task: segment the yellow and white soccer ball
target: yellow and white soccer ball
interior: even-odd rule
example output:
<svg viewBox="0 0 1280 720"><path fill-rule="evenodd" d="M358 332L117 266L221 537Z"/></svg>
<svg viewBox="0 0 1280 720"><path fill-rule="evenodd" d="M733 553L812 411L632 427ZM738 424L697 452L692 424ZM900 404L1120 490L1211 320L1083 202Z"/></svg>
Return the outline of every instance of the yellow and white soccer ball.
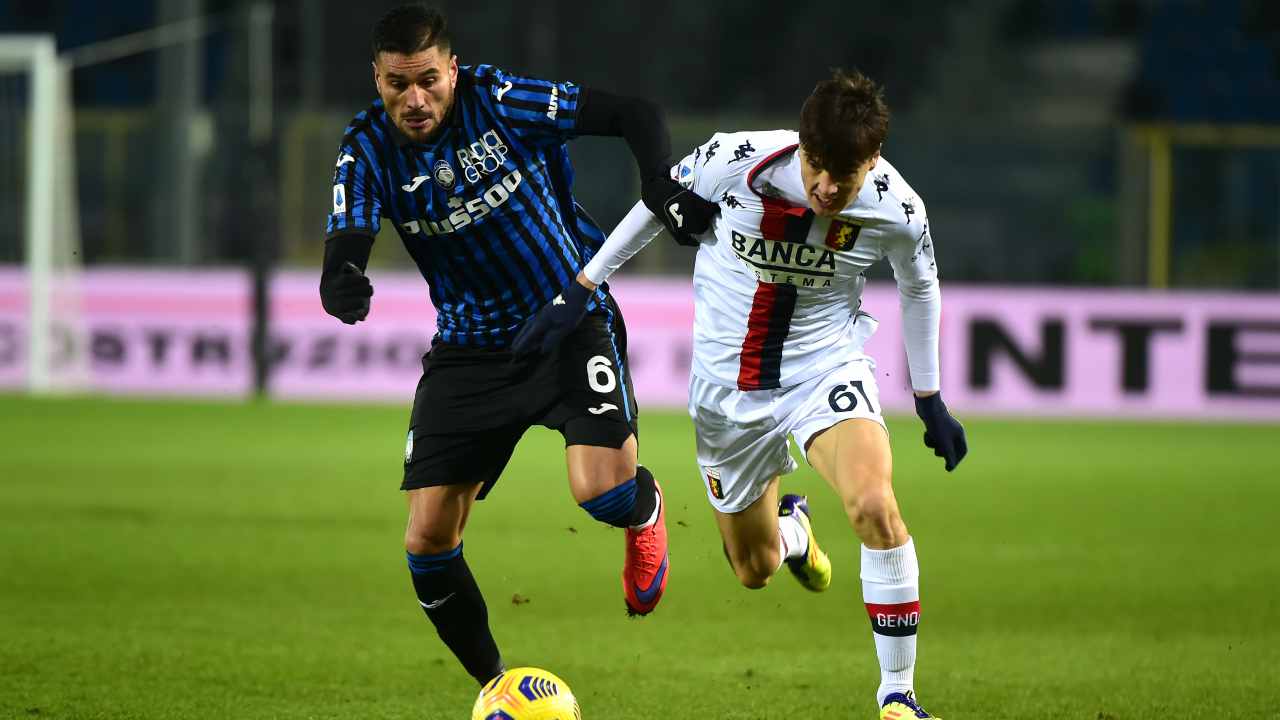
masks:
<svg viewBox="0 0 1280 720"><path fill-rule="evenodd" d="M564 681L552 673L542 669L530 667L521 667L508 670L490 681L483 687L472 710L472 720L581 720L581 712L572 692Z"/></svg>

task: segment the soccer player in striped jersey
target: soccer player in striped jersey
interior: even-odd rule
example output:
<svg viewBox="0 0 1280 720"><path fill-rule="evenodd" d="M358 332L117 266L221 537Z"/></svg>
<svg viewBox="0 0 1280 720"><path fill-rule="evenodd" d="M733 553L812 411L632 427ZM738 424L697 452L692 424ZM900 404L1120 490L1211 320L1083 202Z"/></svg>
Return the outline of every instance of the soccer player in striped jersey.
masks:
<svg viewBox="0 0 1280 720"><path fill-rule="evenodd" d="M626 336L621 313L606 288L573 283L575 275L602 244L605 235L574 200L566 142L578 135L620 136L626 140L640 167L643 197L685 243L707 228L716 208L669 178L670 138L660 112L652 103L571 84L519 76L488 65L460 66L453 53L444 16L431 8L410 4L390 10L373 28L373 79L380 98L348 125L337 154L320 292L324 310L350 325L366 318L374 289L364 271L382 219L390 220L428 284L439 321L411 412L402 486L408 495L407 560L419 604L464 668L482 685L504 667L488 625L486 604L463 556L462 532L470 510L495 484L523 432L536 423L559 430L565 438L569 484L574 497L593 518L625 530L624 597L630 614L647 614L658 604L669 575L662 493L651 473L637 463L637 413L626 357ZM580 308L582 321L563 345L550 354L515 357L509 345L526 318L554 298Z"/></svg>
<svg viewBox="0 0 1280 720"><path fill-rule="evenodd" d="M941 302L929 224L923 201L880 153L889 122L881 88L860 74L840 72L818 84L802 108L799 131L717 133L672 170L673 177L700 196L718 201L721 212L698 249L694 275L695 327L689 410L695 425L698 462L731 565L744 587L761 589L784 562L805 588L819 592L829 587L832 565L815 540L806 496L778 495L779 477L797 468L789 453L788 436L801 448L807 460L838 494L861 544L861 588L882 671L876 699L881 719L930 718L913 696L916 637L920 617L919 574L915 545L902 518L891 484L891 451L879 403L873 360L862 351L878 322L860 308L865 269L884 258L890 262L898 286L905 343L917 411L925 426L924 442L953 470L968 451L962 426L948 412L939 392L938 335ZM600 283L656 235L661 225L643 204L637 204L581 273L579 282ZM564 308L549 304L523 330L519 343L552 346L565 334Z"/></svg>

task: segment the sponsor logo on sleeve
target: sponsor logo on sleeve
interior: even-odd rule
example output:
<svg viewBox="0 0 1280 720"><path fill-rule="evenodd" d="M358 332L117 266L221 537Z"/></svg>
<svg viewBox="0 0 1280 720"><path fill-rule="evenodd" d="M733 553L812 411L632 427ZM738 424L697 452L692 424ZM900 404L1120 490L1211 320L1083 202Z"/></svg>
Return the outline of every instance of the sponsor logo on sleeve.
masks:
<svg viewBox="0 0 1280 720"><path fill-rule="evenodd" d="M552 84L550 98L546 115L551 120L556 120L558 107L558 87Z"/></svg>
<svg viewBox="0 0 1280 720"><path fill-rule="evenodd" d="M347 212L347 204L345 194L345 189L344 185L338 184L333 186L333 214L341 214Z"/></svg>
<svg viewBox="0 0 1280 720"><path fill-rule="evenodd" d="M882 201L883 197L883 194L889 190L889 178L888 173L884 173L873 177L874 184L878 197L878 201Z"/></svg>
<svg viewBox="0 0 1280 720"><path fill-rule="evenodd" d="M914 205L915 205L914 199L909 199L901 203L901 206L904 212L907 224L910 224L912 215L916 212Z"/></svg>
<svg viewBox="0 0 1280 720"><path fill-rule="evenodd" d="M732 163L741 161L749 157L757 151L752 145L750 139L748 139L734 151L734 158L728 161L728 163Z"/></svg>

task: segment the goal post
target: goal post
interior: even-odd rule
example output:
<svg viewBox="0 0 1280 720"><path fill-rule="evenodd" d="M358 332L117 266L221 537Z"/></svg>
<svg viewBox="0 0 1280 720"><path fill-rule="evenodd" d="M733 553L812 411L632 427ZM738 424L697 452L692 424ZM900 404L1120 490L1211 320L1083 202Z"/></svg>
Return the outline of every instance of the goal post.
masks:
<svg viewBox="0 0 1280 720"><path fill-rule="evenodd" d="M0 75L13 77L22 91L4 94L8 107L2 109L18 127L16 151L7 156L22 166L13 173L20 177L20 187L9 190L22 195L21 225L27 306L25 356L28 391L38 393L79 389L83 379L83 345L79 341L77 277L80 243L75 175L74 116L70 93L70 66L59 58L53 35L0 35Z"/></svg>

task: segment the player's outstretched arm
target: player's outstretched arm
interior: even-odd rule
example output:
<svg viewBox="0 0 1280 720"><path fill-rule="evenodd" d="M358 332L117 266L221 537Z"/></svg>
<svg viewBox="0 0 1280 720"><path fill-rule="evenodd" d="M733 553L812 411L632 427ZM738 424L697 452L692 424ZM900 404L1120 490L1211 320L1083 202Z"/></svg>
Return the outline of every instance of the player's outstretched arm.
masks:
<svg viewBox="0 0 1280 720"><path fill-rule="evenodd" d="M323 307L327 313L347 324L354 324L366 318L369 312L373 290L370 280L364 275L373 242L372 238L362 234L345 234L332 237L326 241L325 254L319 290Z"/></svg>
<svg viewBox="0 0 1280 720"><path fill-rule="evenodd" d="M590 262L560 294L526 321L514 339L512 349L517 358L537 353L546 353L561 343L578 325L585 314L592 292L626 261L644 247L661 231L662 227L642 203L637 203L610 235Z"/></svg>
<svg viewBox="0 0 1280 720"><path fill-rule="evenodd" d="M670 177L671 161L671 147L670 134L660 109L653 103L645 99L615 95L598 89L584 90L585 97L579 110L576 131L582 135L619 136L625 138L636 160L641 176L641 200L678 243L693 246L699 245L696 236L707 231L718 210L717 205L702 198L682 186Z"/></svg>

